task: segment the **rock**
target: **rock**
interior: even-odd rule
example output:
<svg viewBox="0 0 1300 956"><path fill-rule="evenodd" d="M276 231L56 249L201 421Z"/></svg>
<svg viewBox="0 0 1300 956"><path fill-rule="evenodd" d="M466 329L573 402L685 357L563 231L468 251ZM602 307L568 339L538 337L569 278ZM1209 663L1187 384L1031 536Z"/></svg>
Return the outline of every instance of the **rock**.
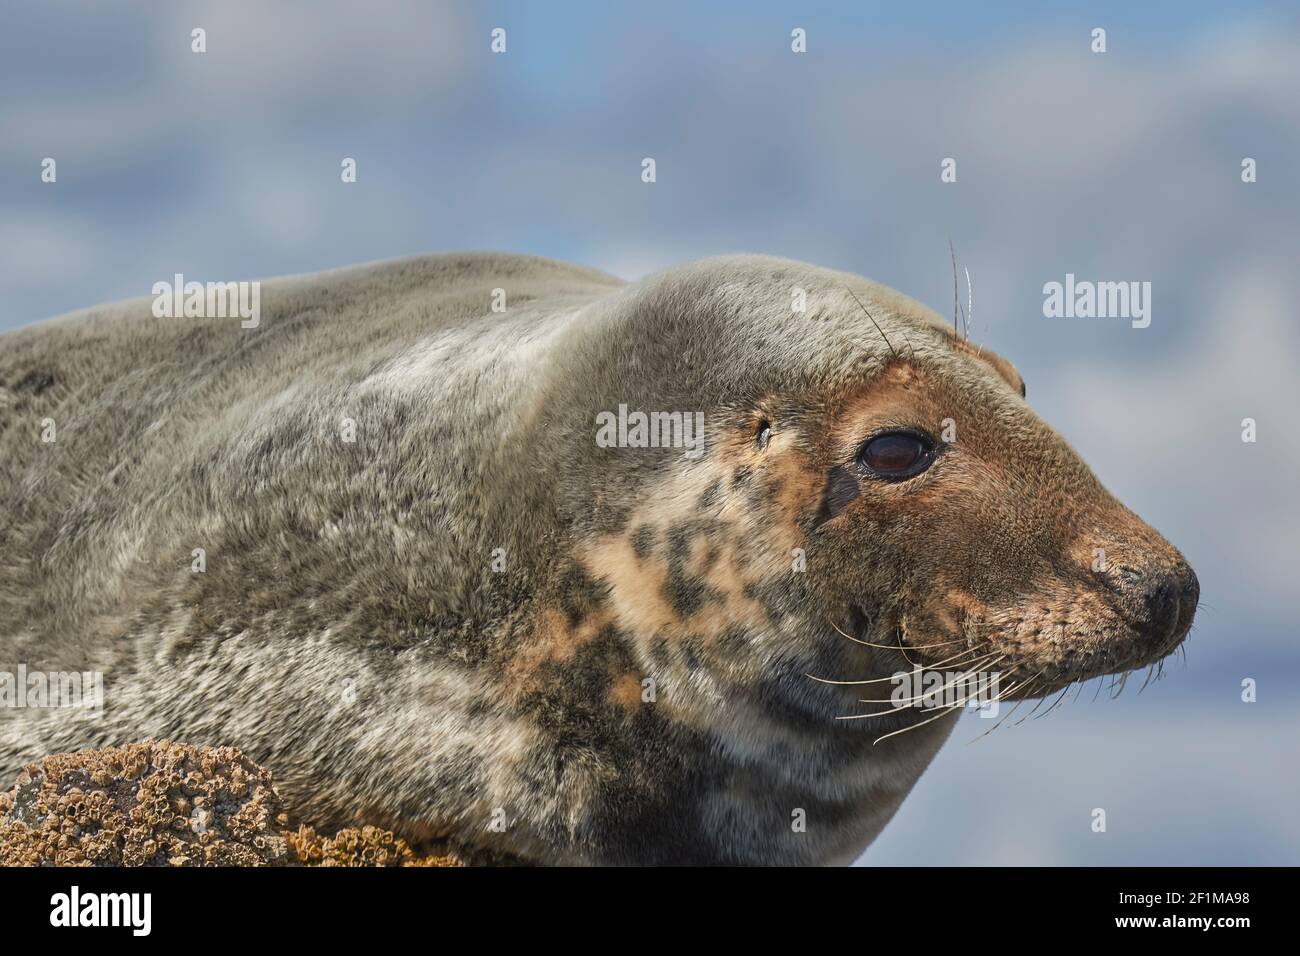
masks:
<svg viewBox="0 0 1300 956"><path fill-rule="evenodd" d="M388 831L372 826L344 829L331 838L319 836L312 827L303 826L287 836L291 852L300 864L308 866L428 866L441 867L462 865L457 859L451 856L417 856L405 842Z"/></svg>
<svg viewBox="0 0 1300 956"><path fill-rule="evenodd" d="M328 838L303 825L289 832L286 813L268 772L231 747L194 747L163 740L47 757L22 769L13 789L0 795L0 866L124 866L458 866L460 861L449 855L420 856L391 832L370 826L344 830Z"/></svg>

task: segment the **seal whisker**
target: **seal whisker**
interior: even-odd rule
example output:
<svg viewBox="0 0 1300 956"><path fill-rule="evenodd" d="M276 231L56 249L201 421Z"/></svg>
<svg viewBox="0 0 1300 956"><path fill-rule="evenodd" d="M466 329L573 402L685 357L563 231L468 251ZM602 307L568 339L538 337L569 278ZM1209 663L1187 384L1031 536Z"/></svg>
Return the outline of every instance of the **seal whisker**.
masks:
<svg viewBox="0 0 1300 956"><path fill-rule="evenodd" d="M877 717L894 716L898 716L900 712L900 708L892 708L873 713L849 715L840 715L833 718L836 720L850 720L865 719Z"/></svg>
<svg viewBox="0 0 1300 956"><path fill-rule="evenodd" d="M894 707L887 710L867 714L845 715L841 715L834 718L837 720L852 720L893 715L898 716L900 709L899 707ZM896 703L892 700L884 701L872 700L864 700L863 702L888 703ZM918 700L924 698L911 698L910 700ZM969 697L966 699L973 699Z"/></svg>
<svg viewBox="0 0 1300 956"><path fill-rule="evenodd" d="M890 350L891 354L895 359L898 358L898 354L879 325L871 314L852 290L845 286L844 288L870 320L886 343Z"/></svg>
<svg viewBox="0 0 1300 956"><path fill-rule="evenodd" d="M881 736L872 742L873 747L882 741L891 737L899 735L918 728L943 717L964 706L967 701L962 701L945 709L938 714L923 721L908 726Z"/></svg>
<svg viewBox="0 0 1300 956"><path fill-rule="evenodd" d="M918 667L919 665L912 661L905 648L903 647L900 634L900 640L899 651L907 662L914 668Z"/></svg>
<svg viewBox="0 0 1300 956"><path fill-rule="evenodd" d="M964 706L976 697L978 693L973 693L956 703L945 708L939 713L927 719L881 736L872 742L873 747L885 739L902 734L926 725ZM1002 655L999 660L1006 656Z"/></svg>
<svg viewBox="0 0 1300 956"><path fill-rule="evenodd" d="M953 306L953 323L954 335L959 334L958 323L959 293L957 268L955 256L955 250L950 234L948 237L953 276L953 291L954 295Z"/></svg>
<svg viewBox="0 0 1300 956"><path fill-rule="evenodd" d="M968 306L965 318L965 340L969 342L971 322L973 321L973 289L971 285L970 273L968 267L963 267L966 279L968 295Z"/></svg>
<svg viewBox="0 0 1300 956"><path fill-rule="evenodd" d="M1039 715L1035 719L1040 719L1046 716L1056 709L1063 700L1069 690L1071 685L1067 684L1045 712Z"/></svg>
<svg viewBox="0 0 1300 956"><path fill-rule="evenodd" d="M1148 666L1146 676L1142 684L1137 693L1140 695L1152 681L1152 676L1155 670L1154 662Z"/></svg>
<svg viewBox="0 0 1300 956"><path fill-rule="evenodd" d="M899 674L904 673L917 674L936 670L945 665L953 663L970 652L963 651L948 658L931 664L914 668L909 672L900 672L884 677L870 679L850 681L827 679L821 678L811 674L805 674L805 676L815 681L826 684L847 686L868 684L896 680Z"/></svg>
<svg viewBox="0 0 1300 956"><path fill-rule="evenodd" d="M898 675L891 675L886 677L862 680L850 681L827 679L821 678L811 674L805 674L804 676L814 681L828 685L843 686L855 686L895 680ZM901 672L899 673L918 673L919 671Z"/></svg>
<svg viewBox="0 0 1300 956"><path fill-rule="evenodd" d="M991 727L983 733L970 740L968 744L973 743L994 731L1006 721L1024 701L1022 697L1007 714L1003 716ZM1028 681L1023 680L1012 682L993 699L989 704L995 704L1000 702L1018 689L1026 685ZM1022 664L1016 664L1006 673L1013 674L1019 670Z"/></svg>
<svg viewBox="0 0 1300 956"><path fill-rule="evenodd" d="M1076 685L1076 692L1074 696L1071 700L1071 703L1075 703L1081 694L1084 687L1085 682L1079 681Z"/></svg>
<svg viewBox="0 0 1300 956"><path fill-rule="evenodd" d="M973 743L996 730L1004 723L1011 718L1028 697L1023 697L1018 700L1007 714L998 720L996 724L987 731L968 743ZM1011 688L1025 688L1029 686L1042 675L1045 669L1017 684L1013 684Z"/></svg>
<svg viewBox="0 0 1300 956"><path fill-rule="evenodd" d="M1033 709L1027 714L1012 726L1018 726L1027 720L1031 719L1046 700L1046 698L1039 698Z"/></svg>
<svg viewBox="0 0 1300 956"><path fill-rule="evenodd" d="M842 636L858 644L888 650L896 651L904 649L902 645L883 645L870 642L851 636L838 627L834 622L830 621L831 626ZM956 640L952 640L933 644L917 645L907 645L914 649L924 649L949 645L963 642Z"/></svg>
<svg viewBox="0 0 1300 956"><path fill-rule="evenodd" d="M1097 681L1098 685L1094 695L1093 704L1099 698L1100 692L1104 684L1104 676L1098 676Z"/></svg>
<svg viewBox="0 0 1300 956"><path fill-rule="evenodd" d="M860 699L859 702L866 703L910 703L923 700L928 696L947 690L959 683L966 677L976 672L975 667L986 666L991 663L995 664L1007 656L1003 654L993 661L989 661L985 658L975 662L967 670L959 672L951 681L946 683L941 687L923 694L908 698L892 698L883 700L875 699Z"/></svg>

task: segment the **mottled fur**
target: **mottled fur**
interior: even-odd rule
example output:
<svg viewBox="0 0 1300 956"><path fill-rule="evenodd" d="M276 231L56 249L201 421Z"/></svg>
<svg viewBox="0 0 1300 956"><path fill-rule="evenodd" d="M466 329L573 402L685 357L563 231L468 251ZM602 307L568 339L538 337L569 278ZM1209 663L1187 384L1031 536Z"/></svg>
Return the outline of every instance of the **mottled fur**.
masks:
<svg viewBox="0 0 1300 956"><path fill-rule="evenodd" d="M1159 658L1186 633L1195 596L1160 637L1127 573L1091 571L1092 547L1105 547L1118 567L1184 574L1180 555L1103 491L1082 461L1023 402L1015 369L957 339L937 316L905 297L857 277L767 257L728 257L683 266L632 285L560 262L508 255L440 255L264 283L260 327L241 330L238 319L154 319L147 298L86 311L0 336L0 669L103 670L108 699L102 718L57 711L0 711L0 779L49 752L163 736L193 744L233 745L276 773L277 786L305 821L323 827L363 822L529 860L566 863L806 863L850 860L880 831L951 730L953 714L872 746L875 738L930 716L910 709L878 719L836 721L888 692L812 681L881 678L912 661L999 651L1032 695ZM854 467L855 452L871 430L895 424L938 430L951 417L959 434L925 475L897 485L872 482ZM697 461L672 448L598 448L595 415L619 408L705 413L707 450ZM913 647L892 652L845 640L838 627L874 643ZM490 313L491 289L506 290L508 313ZM791 312L792 288L808 290L807 314ZM192 549L206 549L206 572L191 571ZM55 420L57 442L39 440L44 418ZM343 441L343 419L355 420L355 443Z"/></svg>

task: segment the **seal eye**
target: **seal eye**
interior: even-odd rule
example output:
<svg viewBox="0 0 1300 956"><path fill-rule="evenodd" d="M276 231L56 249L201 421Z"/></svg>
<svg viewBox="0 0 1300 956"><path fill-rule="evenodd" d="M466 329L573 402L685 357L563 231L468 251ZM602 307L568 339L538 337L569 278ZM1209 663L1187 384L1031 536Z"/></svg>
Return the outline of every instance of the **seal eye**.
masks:
<svg viewBox="0 0 1300 956"><path fill-rule="evenodd" d="M928 438L909 431L890 431L874 436L865 443L858 454L858 463L873 477L885 480L898 481L913 477L928 468L934 457L934 445Z"/></svg>
<svg viewBox="0 0 1300 956"><path fill-rule="evenodd" d="M755 442L759 450L765 450L770 440L771 430L769 422L763 419L758 426L755 435Z"/></svg>

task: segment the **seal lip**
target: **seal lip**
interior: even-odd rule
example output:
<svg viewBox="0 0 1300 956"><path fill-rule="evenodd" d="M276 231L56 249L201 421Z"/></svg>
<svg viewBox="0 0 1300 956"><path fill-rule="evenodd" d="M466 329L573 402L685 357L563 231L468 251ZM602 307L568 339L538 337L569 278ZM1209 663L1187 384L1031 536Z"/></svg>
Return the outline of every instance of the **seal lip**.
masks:
<svg viewBox="0 0 1300 956"><path fill-rule="evenodd" d="M938 457L942 449L942 445L922 429L910 426L883 426L870 434L863 440L854 456L854 464L866 476L883 482L896 483L907 481L927 471ZM882 472L868 465L864 459L865 450L874 441L882 437L892 435L908 436L915 439L924 446L923 452L913 464L906 469L896 472Z"/></svg>

